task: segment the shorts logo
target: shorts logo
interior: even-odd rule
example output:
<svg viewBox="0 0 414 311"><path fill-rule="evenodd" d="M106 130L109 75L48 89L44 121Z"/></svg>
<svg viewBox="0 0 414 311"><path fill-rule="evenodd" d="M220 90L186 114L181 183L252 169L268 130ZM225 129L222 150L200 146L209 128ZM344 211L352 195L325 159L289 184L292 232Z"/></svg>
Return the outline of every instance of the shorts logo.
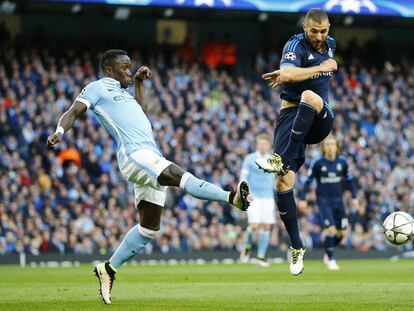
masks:
<svg viewBox="0 0 414 311"><path fill-rule="evenodd" d="M115 96L113 99L116 101L120 101L123 100L123 96Z"/></svg>
<svg viewBox="0 0 414 311"><path fill-rule="evenodd" d="M287 52L284 56L285 59L294 61L296 58L296 54L293 52Z"/></svg>
<svg viewBox="0 0 414 311"><path fill-rule="evenodd" d="M330 220L329 219L325 219L324 222L325 226L329 226L330 224Z"/></svg>
<svg viewBox="0 0 414 311"><path fill-rule="evenodd" d="M283 212L279 211L279 214L282 215L282 216L287 214L287 212Z"/></svg>
<svg viewBox="0 0 414 311"><path fill-rule="evenodd" d="M325 115L324 113L323 119L327 117L327 112L325 110Z"/></svg>

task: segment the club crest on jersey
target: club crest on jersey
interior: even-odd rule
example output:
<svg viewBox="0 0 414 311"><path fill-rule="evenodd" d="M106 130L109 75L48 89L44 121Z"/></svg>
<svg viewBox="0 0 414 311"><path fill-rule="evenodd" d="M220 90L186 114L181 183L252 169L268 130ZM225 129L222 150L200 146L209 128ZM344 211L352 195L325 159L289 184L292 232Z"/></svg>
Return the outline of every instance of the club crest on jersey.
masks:
<svg viewBox="0 0 414 311"><path fill-rule="evenodd" d="M326 170L327 172L327 167L326 166L322 166L321 171L325 172Z"/></svg>
<svg viewBox="0 0 414 311"><path fill-rule="evenodd" d="M341 171L342 169L342 164L340 163L338 163L336 167L337 169L337 171Z"/></svg>
<svg viewBox="0 0 414 311"><path fill-rule="evenodd" d="M284 58L288 60L292 60L292 61L296 59L296 54L293 52L287 52L284 56Z"/></svg>
<svg viewBox="0 0 414 311"><path fill-rule="evenodd" d="M331 48L328 49L328 54L331 59L333 57L333 53Z"/></svg>

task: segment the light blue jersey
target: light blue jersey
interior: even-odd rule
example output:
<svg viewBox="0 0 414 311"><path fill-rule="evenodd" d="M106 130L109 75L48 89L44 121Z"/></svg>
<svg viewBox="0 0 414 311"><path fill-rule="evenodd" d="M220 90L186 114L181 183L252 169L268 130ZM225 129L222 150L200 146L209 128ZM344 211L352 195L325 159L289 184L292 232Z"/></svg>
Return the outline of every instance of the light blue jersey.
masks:
<svg viewBox="0 0 414 311"><path fill-rule="evenodd" d="M265 199L270 198L274 198L275 180L275 175L266 173L259 169L255 161L256 159L261 158L267 158L271 156L270 154L261 155L258 151L247 155L244 160L242 165L241 178L242 180L246 180L249 184L250 190L254 198L263 198Z"/></svg>
<svg viewBox="0 0 414 311"><path fill-rule="evenodd" d="M107 131L117 143L119 167L122 167L129 155L138 150L143 149L149 149L160 155L161 154L155 142L152 131L152 127L147 117L138 103L126 90L121 88L119 81L106 77L99 80L92 82L85 87L79 95L76 100L85 104L94 114Z"/></svg>

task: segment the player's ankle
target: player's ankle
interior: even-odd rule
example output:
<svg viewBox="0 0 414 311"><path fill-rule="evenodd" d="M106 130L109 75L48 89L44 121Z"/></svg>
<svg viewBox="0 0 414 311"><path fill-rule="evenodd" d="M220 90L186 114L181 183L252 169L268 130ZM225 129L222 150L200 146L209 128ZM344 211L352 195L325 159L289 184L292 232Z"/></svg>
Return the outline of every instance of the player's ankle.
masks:
<svg viewBox="0 0 414 311"><path fill-rule="evenodd" d="M105 269L108 274L112 276L116 274L117 271L108 260L106 263L105 261Z"/></svg>

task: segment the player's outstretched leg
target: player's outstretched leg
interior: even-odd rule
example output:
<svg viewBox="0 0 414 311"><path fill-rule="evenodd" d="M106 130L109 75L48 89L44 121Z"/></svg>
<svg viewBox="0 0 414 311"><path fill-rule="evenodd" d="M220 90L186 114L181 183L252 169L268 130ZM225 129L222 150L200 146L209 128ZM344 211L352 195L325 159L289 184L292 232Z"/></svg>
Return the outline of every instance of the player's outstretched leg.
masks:
<svg viewBox="0 0 414 311"><path fill-rule="evenodd" d="M246 231L245 244L243 250L241 251L240 258L240 262L244 263L248 263L250 259L251 250L253 245L253 236L256 230L256 224L252 224L247 227Z"/></svg>
<svg viewBox="0 0 414 311"><path fill-rule="evenodd" d="M173 163L163 171L157 179L160 184L164 186L178 186L189 194L196 198L204 200L227 202L233 205L242 211L246 211L250 204L249 199L249 187L246 181L239 182L236 191L226 191L211 183L200 179L188 172L184 172L180 167Z"/></svg>
<svg viewBox="0 0 414 311"><path fill-rule="evenodd" d="M99 281L99 292L105 304L110 304L113 284L115 280L115 275L117 271L124 263L130 259L141 250L154 238L159 229L162 207L146 201L140 201L138 205L138 211L140 216L141 224L136 225L128 231L123 240L109 260L104 263L100 263L96 265L94 271Z"/></svg>

